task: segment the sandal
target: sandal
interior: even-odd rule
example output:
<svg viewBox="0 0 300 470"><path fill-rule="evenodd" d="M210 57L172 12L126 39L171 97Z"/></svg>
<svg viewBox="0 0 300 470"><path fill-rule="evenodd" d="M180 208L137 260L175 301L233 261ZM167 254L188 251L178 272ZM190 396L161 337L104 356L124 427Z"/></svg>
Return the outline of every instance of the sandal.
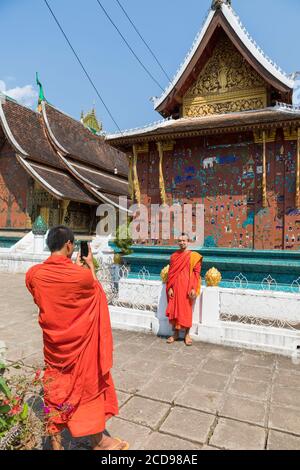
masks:
<svg viewBox="0 0 300 470"><path fill-rule="evenodd" d="M186 336L184 340L186 346L191 347L193 344L193 342L191 338L189 337L191 336Z"/></svg>

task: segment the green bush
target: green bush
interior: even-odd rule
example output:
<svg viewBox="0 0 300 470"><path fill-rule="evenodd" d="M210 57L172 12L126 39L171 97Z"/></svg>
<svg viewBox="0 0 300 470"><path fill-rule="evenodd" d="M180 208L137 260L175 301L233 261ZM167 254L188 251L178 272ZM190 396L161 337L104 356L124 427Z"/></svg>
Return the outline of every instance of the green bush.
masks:
<svg viewBox="0 0 300 470"><path fill-rule="evenodd" d="M124 255L128 255L132 253L131 247L133 243L130 230L130 226L129 224L127 225L122 225L118 227L116 233L116 237L114 241L115 245L121 250L121 254Z"/></svg>

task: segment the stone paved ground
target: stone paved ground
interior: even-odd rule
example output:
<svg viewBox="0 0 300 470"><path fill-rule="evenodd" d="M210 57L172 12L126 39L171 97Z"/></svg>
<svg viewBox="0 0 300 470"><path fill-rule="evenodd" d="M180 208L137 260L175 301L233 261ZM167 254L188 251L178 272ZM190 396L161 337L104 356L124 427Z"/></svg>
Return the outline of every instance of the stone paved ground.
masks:
<svg viewBox="0 0 300 470"><path fill-rule="evenodd" d="M160 450L265 449L300 449L300 366L294 366L289 359L279 356L200 343L189 349L181 342L168 346L164 340L153 336L129 332L114 331L115 349L115 363L113 374L120 401L120 415L109 422L108 433L129 440L132 449ZM0 340L4 340L8 347L8 360L21 360L28 366L40 364L42 360L41 334L37 322L37 310L23 284L25 278L21 275L10 275L0 274ZM66 436L68 448L87 448L86 441L73 441Z"/></svg>

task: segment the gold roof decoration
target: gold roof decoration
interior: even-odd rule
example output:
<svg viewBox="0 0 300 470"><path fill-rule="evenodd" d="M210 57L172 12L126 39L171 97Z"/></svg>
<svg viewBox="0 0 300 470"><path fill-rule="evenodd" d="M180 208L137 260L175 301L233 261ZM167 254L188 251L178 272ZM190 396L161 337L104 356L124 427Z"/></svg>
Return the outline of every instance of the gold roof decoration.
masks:
<svg viewBox="0 0 300 470"><path fill-rule="evenodd" d="M89 129L92 133L96 134L100 134L103 128L102 125L101 121L99 122L97 118L95 109L94 107L91 111L86 114L82 111L81 116L81 121L84 126Z"/></svg>

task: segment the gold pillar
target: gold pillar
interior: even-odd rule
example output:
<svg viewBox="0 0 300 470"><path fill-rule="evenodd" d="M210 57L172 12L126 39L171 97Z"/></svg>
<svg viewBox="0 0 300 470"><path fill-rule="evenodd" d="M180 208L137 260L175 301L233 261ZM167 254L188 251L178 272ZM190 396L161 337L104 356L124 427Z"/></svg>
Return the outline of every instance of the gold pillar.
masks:
<svg viewBox="0 0 300 470"><path fill-rule="evenodd" d="M267 161L266 142L266 133L267 132L263 131L263 171L262 190L262 204L263 208L266 208L267 206Z"/></svg>
<svg viewBox="0 0 300 470"><path fill-rule="evenodd" d="M133 176L133 157L130 155L128 155L129 169L129 177L128 181L129 185L129 195L132 201L134 200L134 193Z"/></svg>
<svg viewBox="0 0 300 470"><path fill-rule="evenodd" d="M167 198L166 193L164 176L163 167L163 162L164 152L167 151L172 151L174 147L175 143L174 141L167 141L165 142L157 142L157 146L159 154L159 184L161 200L162 204L167 204Z"/></svg>
<svg viewBox="0 0 300 470"><path fill-rule="evenodd" d="M267 196L267 143L271 143L275 142L276 138L276 127L275 129L265 130L260 130L254 131L254 143L263 145L263 168L262 189L262 207L264 208L268 207Z"/></svg>
<svg viewBox="0 0 300 470"><path fill-rule="evenodd" d="M159 154L159 181L160 195L162 204L166 205L166 194L164 178L163 167L163 145L160 141L159 143L158 141L157 146Z"/></svg>
<svg viewBox="0 0 300 470"><path fill-rule="evenodd" d="M63 226L70 202L69 200L63 200L60 202L61 212L61 223Z"/></svg>
<svg viewBox="0 0 300 470"><path fill-rule="evenodd" d="M139 182L137 168L137 164L138 150L136 145L133 145L133 185L135 198L138 205L142 204L141 203L141 195Z"/></svg>
<svg viewBox="0 0 300 470"><path fill-rule="evenodd" d="M296 175L297 173L296 182L296 197L295 206L298 210L300 207L300 128L298 128L297 131L297 160Z"/></svg>

